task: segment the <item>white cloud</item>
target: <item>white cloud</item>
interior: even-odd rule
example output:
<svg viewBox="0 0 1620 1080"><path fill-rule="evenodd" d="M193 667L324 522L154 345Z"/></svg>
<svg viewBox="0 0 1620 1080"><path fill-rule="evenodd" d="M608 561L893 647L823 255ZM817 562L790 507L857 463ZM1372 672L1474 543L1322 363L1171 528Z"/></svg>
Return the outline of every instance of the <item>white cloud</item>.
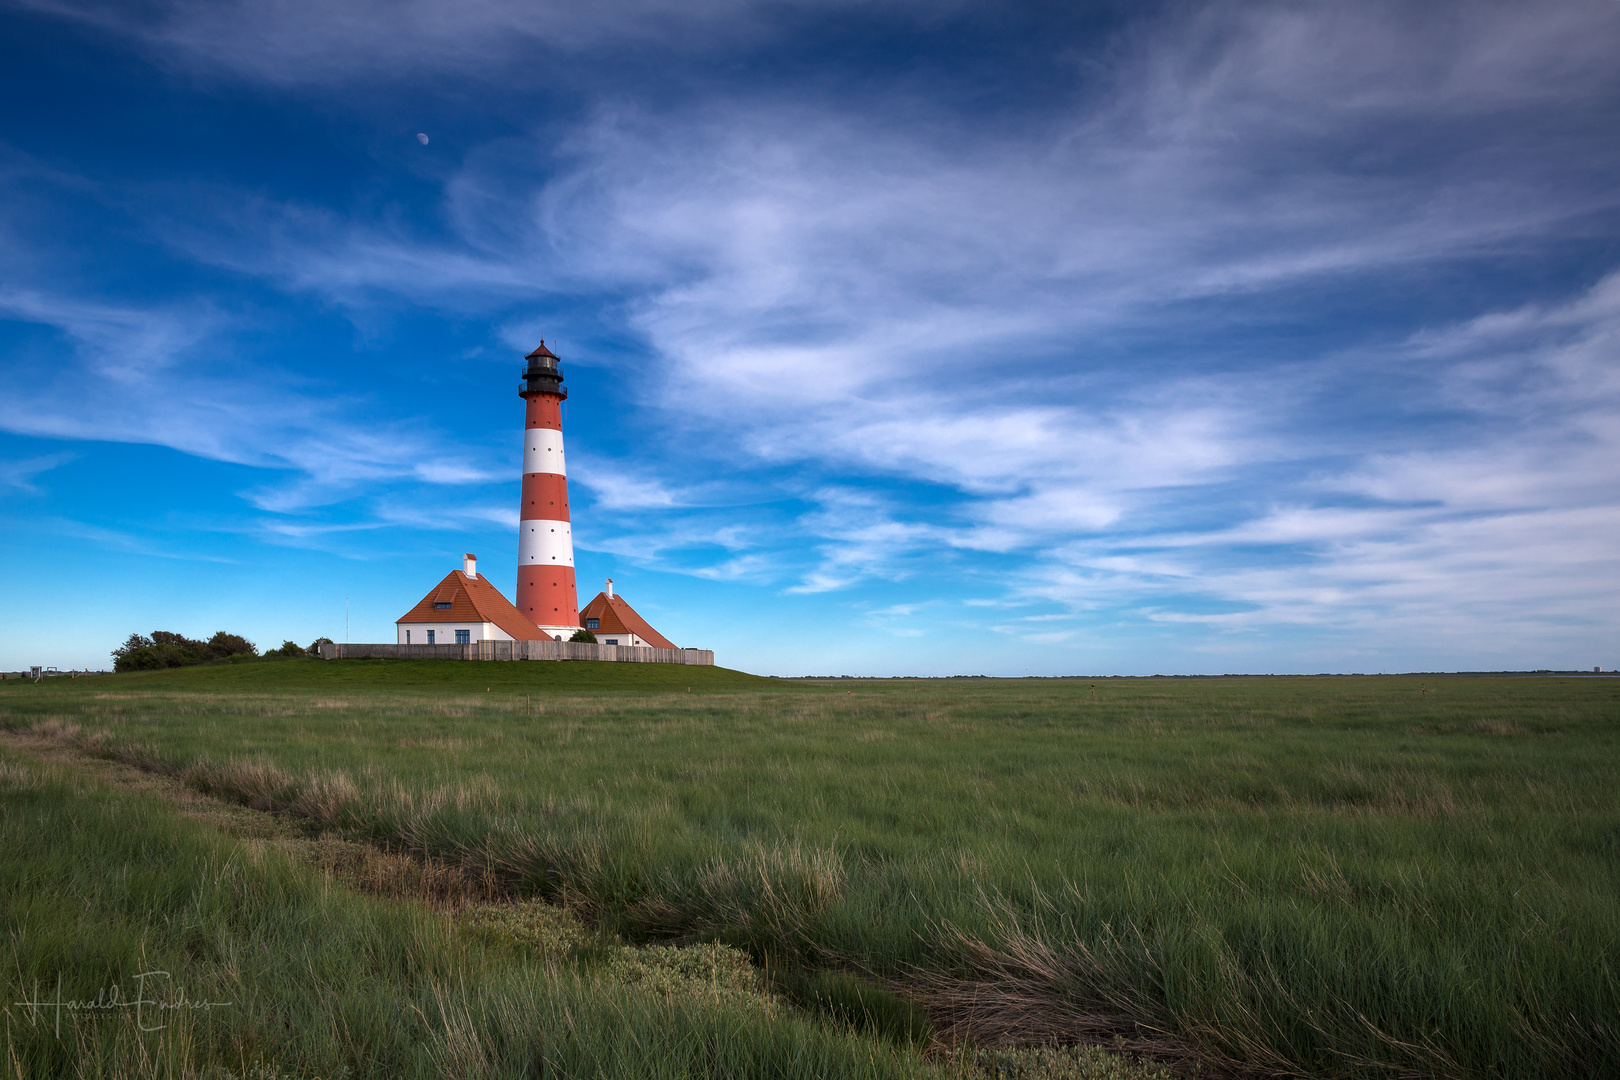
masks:
<svg viewBox="0 0 1620 1080"><path fill-rule="evenodd" d="M7 487L28 493L36 493L39 489L34 482L37 477L73 460L77 455L69 453L56 453L11 460L0 460L0 487Z"/></svg>
<svg viewBox="0 0 1620 1080"><path fill-rule="evenodd" d="M973 544L1006 551L1039 536L1112 527L1143 508L1142 490L1180 488L1322 450L1278 435L1275 413L1303 403L1296 373L1165 372L1162 363L1129 382L1130 357L1088 354L1119 332L1176 322L1183 337L1212 329L1186 304L1390 273L1548 235L1617 200L1599 155L1575 169L1550 170L1534 151L1534 110L1579 111L1615 82L1595 42L1620 42L1612 5L1568 2L1533 19L1508 4L1420 15L1400 6L1211 6L1180 24L1153 24L1121 51L1110 93L1004 132L880 107L858 115L833 102L712 99L657 112L615 103L555 151L510 140L474 153L446 189L456 239L427 243L401 230L294 208L244 207L245 228L270 244L223 246L214 233L176 237L195 254L358 304L374 289L456 308L508 297L605 292L626 296L630 321L665 362L644 379L650 399L695 427L716 427L749 459L881 472L1003 497ZM612 507L674 505L657 479L616 480L603 471L599 495ZM1403 142L1401 167L1355 160L1397 135Z"/></svg>
<svg viewBox="0 0 1620 1080"><path fill-rule="evenodd" d="M45 293L38 289L0 288L0 317L57 327L75 343L90 375L122 384L145 382L174 364L182 354L218 328L222 321L217 314L200 305L187 309L161 309L104 303Z"/></svg>
<svg viewBox="0 0 1620 1080"><path fill-rule="evenodd" d="M225 365L218 361L238 325L208 305L142 307L87 301L36 290L0 290L0 317L55 328L65 341L16 351L0 360L6 391L0 398L0 430L51 438L161 445L204 458L258 467L283 474L279 480L241 494L257 508L290 513L352 497L356 485L410 481L449 487L490 479L490 470L471 464L473 452L443 438L444 449L431 460L422 460L410 450L423 428L407 418L362 420L363 402L314 390L302 379L238 356Z"/></svg>
<svg viewBox="0 0 1620 1080"><path fill-rule="evenodd" d="M689 571L695 576L708 580L757 584L768 584L781 579L784 568L779 556L762 553L752 553L728 557L719 562L699 566Z"/></svg>
<svg viewBox="0 0 1620 1080"><path fill-rule="evenodd" d="M175 0L137 5L96 3L85 0L14 0L22 6L83 22L138 41L163 60L277 84L337 84L450 72L485 81L511 75L514 67L551 54L612 47L668 48L674 43L702 52L769 33L771 13L798 6L790 2L762 3L757 0L617 0L586 5L546 0L290 0L270 6L243 0Z"/></svg>
<svg viewBox="0 0 1620 1080"><path fill-rule="evenodd" d="M1292 624L1374 635L1386 647L1424 651L1440 643L1495 651L1511 664L1514 649L1574 648L1615 631L1620 600L1620 476L1613 467L1620 458L1620 319L1612 276L1569 303L1486 316L1416 337L1413 348L1450 365L1440 378L1443 398L1468 404L1472 421L1443 446L1367 455L1346 472L1316 478L1316 504L1275 505L1255 517L1217 530L1079 540L1052 550L1053 564L1030 576L1018 594L1086 607L1139 604L1154 619L1249 631ZM1511 380L1480 380L1479 371L1504 364L1518 369Z"/></svg>
<svg viewBox="0 0 1620 1080"><path fill-rule="evenodd" d="M660 509L675 508L678 504L677 494L657 478L635 473L604 458L591 458L575 454L571 480L588 488L594 496L596 507L606 511Z"/></svg>

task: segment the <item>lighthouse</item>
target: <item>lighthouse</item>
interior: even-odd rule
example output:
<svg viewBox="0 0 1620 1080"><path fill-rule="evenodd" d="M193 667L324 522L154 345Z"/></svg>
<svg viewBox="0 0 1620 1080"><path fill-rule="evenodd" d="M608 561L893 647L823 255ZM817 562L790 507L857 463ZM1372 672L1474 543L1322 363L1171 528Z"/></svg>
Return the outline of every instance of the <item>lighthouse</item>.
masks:
<svg viewBox="0 0 1620 1080"><path fill-rule="evenodd" d="M526 403L515 605L477 571L473 554L464 555L462 570L453 570L396 623L398 647L465 645L487 642L571 641L575 634L588 629L601 646L669 650L677 648L614 592L612 582L581 611L578 604L560 408L567 395L558 357L542 343L528 356L519 393ZM505 653L478 654L482 659L636 659L615 654L580 656L566 650L551 652L514 648ZM682 658L655 662L713 663L712 651L680 650ZM595 650L588 640L569 649Z"/></svg>
<svg viewBox="0 0 1620 1080"><path fill-rule="evenodd" d="M519 394L525 401L525 435L520 514L518 573L515 598L518 611L547 635L567 640L581 625L577 601L560 406L567 396L558 357L542 343L528 357Z"/></svg>

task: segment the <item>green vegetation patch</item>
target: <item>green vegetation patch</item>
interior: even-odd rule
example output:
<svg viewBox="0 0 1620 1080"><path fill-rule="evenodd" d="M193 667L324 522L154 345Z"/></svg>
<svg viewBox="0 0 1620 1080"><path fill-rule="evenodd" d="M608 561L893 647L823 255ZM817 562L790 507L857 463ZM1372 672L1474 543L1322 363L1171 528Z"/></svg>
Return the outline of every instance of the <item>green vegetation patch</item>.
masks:
<svg viewBox="0 0 1620 1080"><path fill-rule="evenodd" d="M490 945L507 946L552 965L598 974L617 983L662 996L730 1003L776 1013L776 1004L761 974L744 952L719 943L703 943L680 947L660 945L628 946L607 934L590 932L573 912L550 904L528 902L473 907L455 914L474 939Z"/></svg>
<svg viewBox="0 0 1620 1080"><path fill-rule="evenodd" d="M157 690L227 692L424 690L434 692L457 689L473 692L510 691L585 693L711 692L741 689L761 690L786 683L711 665L683 665L590 661L561 662L352 659L326 661L310 658L282 659L280 663L206 664L157 670L138 670L75 679L51 678L34 687L73 695L92 683L102 692ZM0 681L0 690L22 688L22 680Z"/></svg>
<svg viewBox="0 0 1620 1080"><path fill-rule="evenodd" d="M987 1080L1173 1080L1168 1070L1133 1060L1127 1056L1096 1046L1041 1046L1006 1050L981 1050L974 1061Z"/></svg>

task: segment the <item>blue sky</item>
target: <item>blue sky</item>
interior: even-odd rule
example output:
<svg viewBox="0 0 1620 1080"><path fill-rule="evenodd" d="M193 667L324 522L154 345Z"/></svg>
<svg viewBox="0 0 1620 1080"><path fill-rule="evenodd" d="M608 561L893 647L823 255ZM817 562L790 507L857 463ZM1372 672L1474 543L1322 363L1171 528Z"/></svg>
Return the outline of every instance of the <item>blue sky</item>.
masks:
<svg viewBox="0 0 1620 1080"><path fill-rule="evenodd" d="M515 576L521 357L544 337L564 359L575 541L582 602L608 577L664 634L747 670L783 674L1302 672L1620 666L1620 5L1612 1L1002 4L884 2L248 0L0 1L0 551L9 569L0 665L99 666L130 631L243 632L264 646L326 635L373 641L467 550L509 596Z"/></svg>

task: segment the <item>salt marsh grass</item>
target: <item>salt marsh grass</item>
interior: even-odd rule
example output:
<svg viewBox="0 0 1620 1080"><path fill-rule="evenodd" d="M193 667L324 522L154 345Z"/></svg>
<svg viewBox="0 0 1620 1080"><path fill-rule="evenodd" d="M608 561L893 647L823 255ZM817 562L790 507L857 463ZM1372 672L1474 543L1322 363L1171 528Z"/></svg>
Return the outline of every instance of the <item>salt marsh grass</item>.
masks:
<svg viewBox="0 0 1620 1080"><path fill-rule="evenodd" d="M965 1064L936 1068L913 1049L886 1045L782 1007L744 955L717 944L694 950L634 948L608 941L599 962L568 946L586 935L569 913L552 910L540 932L521 939L508 928L536 925L520 908L440 907L364 896L278 845L227 837L151 799L113 791L0 748L0 958L6 995L0 1068L7 1077L299 1078L592 1076L632 1078L693 1076L907 1078L964 1075Z"/></svg>
<svg viewBox="0 0 1620 1080"><path fill-rule="evenodd" d="M1588 679L1329 679L1207 680L776 682L722 674L690 691L667 681L687 672L635 672L616 688L608 665L342 663L293 665L288 685L230 684L236 673L9 688L0 695L0 721L184 779L193 786L300 818L313 828L470 868L505 896L555 901L625 942L707 942L738 949L768 973L847 973L923 1008L935 1038L1011 1047L1030 1041L1119 1041L1206 1069L1331 1076L1603 1076L1620 1072L1616 959L1620 922L1620 681Z"/></svg>

